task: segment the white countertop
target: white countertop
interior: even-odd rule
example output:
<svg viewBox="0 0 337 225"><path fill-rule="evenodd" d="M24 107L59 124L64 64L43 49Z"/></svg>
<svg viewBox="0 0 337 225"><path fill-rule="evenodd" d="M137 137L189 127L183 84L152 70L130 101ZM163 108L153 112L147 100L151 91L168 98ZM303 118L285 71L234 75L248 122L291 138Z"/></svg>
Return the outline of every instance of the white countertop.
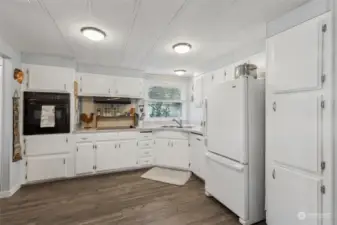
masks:
<svg viewBox="0 0 337 225"><path fill-rule="evenodd" d="M111 129L97 129L93 128L89 129L80 129L73 132L74 134L89 133L99 133L116 132L135 131L168 131L187 132L192 132L200 135L204 135L203 134L201 127L197 126L195 126L192 128L170 128L158 126L154 127L150 127L136 128L131 128Z"/></svg>

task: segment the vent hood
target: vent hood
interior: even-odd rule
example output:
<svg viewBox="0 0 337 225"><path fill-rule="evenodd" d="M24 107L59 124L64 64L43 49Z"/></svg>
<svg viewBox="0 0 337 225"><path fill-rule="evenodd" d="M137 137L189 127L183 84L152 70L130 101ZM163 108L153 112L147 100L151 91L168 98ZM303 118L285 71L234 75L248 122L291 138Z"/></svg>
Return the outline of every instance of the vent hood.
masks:
<svg viewBox="0 0 337 225"><path fill-rule="evenodd" d="M112 97L94 97L93 99L94 103L109 104L131 104L131 99L129 98Z"/></svg>

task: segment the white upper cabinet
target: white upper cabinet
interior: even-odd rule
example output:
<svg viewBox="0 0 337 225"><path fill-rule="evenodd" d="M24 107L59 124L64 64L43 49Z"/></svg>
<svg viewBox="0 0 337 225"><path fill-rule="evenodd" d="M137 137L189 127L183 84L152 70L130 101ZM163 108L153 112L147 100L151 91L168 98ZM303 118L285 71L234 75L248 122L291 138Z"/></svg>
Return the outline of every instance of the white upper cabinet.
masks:
<svg viewBox="0 0 337 225"><path fill-rule="evenodd" d="M327 34L325 34L325 28L328 15L324 15L313 19L280 34L268 39L267 45L268 55L268 83L273 92L279 92L301 90L308 90L320 88L322 82L321 77L324 73L324 59L330 56L326 54L325 48L329 48L329 44L327 40Z"/></svg>
<svg viewBox="0 0 337 225"><path fill-rule="evenodd" d="M194 101L195 107L200 108L202 107L203 97L203 78L201 75L194 80L194 87L193 91L194 95Z"/></svg>
<svg viewBox="0 0 337 225"><path fill-rule="evenodd" d="M73 92L73 83L75 79L75 69L71 68L48 66L38 65L26 64L22 66L25 74L23 86L22 86L24 90L35 90L48 91Z"/></svg>
<svg viewBox="0 0 337 225"><path fill-rule="evenodd" d="M227 73L225 69L223 68L216 70L213 74L214 78L213 79L213 84L217 84L222 83L225 81L226 81L226 77Z"/></svg>
<svg viewBox="0 0 337 225"><path fill-rule="evenodd" d="M203 75L203 92L204 98L207 98L208 95L211 90L213 83L214 77L214 73L208 73Z"/></svg>
<svg viewBox="0 0 337 225"><path fill-rule="evenodd" d="M108 97L112 95L114 91L114 77L106 75L91 74L87 74L81 73L82 74L78 74L79 90L79 95L84 96L106 96Z"/></svg>
<svg viewBox="0 0 337 225"><path fill-rule="evenodd" d="M116 96L129 97L138 98L142 98L143 96L143 80L139 78L123 77L116 77L115 89L113 94L112 95Z"/></svg>

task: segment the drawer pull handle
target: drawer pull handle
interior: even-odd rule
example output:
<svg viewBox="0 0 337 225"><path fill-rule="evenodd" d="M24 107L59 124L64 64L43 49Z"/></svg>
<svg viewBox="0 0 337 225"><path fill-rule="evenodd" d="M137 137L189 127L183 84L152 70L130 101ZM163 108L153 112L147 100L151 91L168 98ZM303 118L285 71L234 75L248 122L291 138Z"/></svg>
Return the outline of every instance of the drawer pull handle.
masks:
<svg viewBox="0 0 337 225"><path fill-rule="evenodd" d="M87 140L89 138L81 138L81 140Z"/></svg>

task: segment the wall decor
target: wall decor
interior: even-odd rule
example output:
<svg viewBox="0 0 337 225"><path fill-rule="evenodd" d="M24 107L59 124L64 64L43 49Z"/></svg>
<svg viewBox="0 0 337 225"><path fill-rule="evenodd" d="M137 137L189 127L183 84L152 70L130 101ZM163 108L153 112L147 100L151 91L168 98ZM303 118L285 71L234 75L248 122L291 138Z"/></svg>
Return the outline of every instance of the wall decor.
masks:
<svg viewBox="0 0 337 225"><path fill-rule="evenodd" d="M20 84L22 84L24 78L24 74L23 71L17 68L15 68L14 71L14 80L15 80Z"/></svg>
<svg viewBox="0 0 337 225"><path fill-rule="evenodd" d="M20 102L20 98L19 94L17 90L15 90L13 97L13 141L13 156L12 161L15 162L21 160L22 160L22 151L20 137L19 113L20 109L19 110Z"/></svg>

